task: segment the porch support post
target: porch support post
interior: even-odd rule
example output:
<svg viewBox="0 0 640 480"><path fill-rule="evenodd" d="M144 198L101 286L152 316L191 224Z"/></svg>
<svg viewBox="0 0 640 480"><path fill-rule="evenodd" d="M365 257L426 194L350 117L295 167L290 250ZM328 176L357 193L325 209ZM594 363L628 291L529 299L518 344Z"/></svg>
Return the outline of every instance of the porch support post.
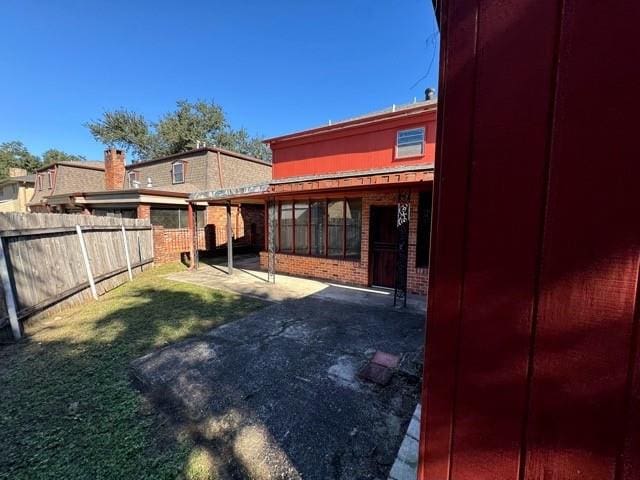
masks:
<svg viewBox="0 0 640 480"><path fill-rule="evenodd" d="M276 259L275 254L276 248L275 244L277 223L277 211L275 199L269 199L268 202L267 214L268 232L267 244L268 252L268 281L275 283Z"/></svg>
<svg viewBox="0 0 640 480"><path fill-rule="evenodd" d="M396 276L394 294L394 306L397 306L399 302L402 302L402 306L406 308L407 298L407 277L408 255L408 242L410 214L410 190L399 192L398 201L397 220L398 238Z"/></svg>
<svg viewBox="0 0 640 480"><path fill-rule="evenodd" d="M192 270L196 268L195 253L195 236L196 234L195 229L195 225L193 219L193 215L194 211L192 202L188 202L188 220L189 242L189 246L190 262L189 269Z"/></svg>
<svg viewBox="0 0 640 480"><path fill-rule="evenodd" d="M230 276L233 272L233 233L231 219L231 202L227 202L226 208L227 218L227 241L228 273Z"/></svg>

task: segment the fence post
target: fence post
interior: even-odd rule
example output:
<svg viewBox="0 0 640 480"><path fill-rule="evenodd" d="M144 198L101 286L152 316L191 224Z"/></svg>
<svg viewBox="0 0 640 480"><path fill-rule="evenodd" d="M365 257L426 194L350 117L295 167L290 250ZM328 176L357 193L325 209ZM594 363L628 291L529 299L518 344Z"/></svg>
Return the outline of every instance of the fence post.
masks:
<svg viewBox="0 0 640 480"><path fill-rule="evenodd" d="M98 298L97 292L94 280L92 273L88 255L82 231L80 226L76 224L76 230L80 243L82 253L91 290L93 298L97 300Z"/></svg>
<svg viewBox="0 0 640 480"><path fill-rule="evenodd" d="M131 280L133 280L130 257L129 252L128 244L126 234L125 226L123 224L122 226L122 232L124 248L127 265L128 273L130 281Z"/></svg>
<svg viewBox="0 0 640 480"><path fill-rule="evenodd" d="M0 237L0 273L3 290L11 327L13 335L16 340L20 339L22 335L21 329L18 318L16 304L13 287L9 273L5 250L5 240Z"/></svg>

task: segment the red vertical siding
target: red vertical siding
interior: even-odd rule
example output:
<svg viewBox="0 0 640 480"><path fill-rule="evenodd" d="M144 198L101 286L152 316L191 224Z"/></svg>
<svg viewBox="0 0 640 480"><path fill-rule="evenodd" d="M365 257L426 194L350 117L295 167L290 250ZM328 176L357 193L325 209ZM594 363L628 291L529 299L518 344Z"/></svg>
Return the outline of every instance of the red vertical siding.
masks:
<svg viewBox="0 0 640 480"><path fill-rule="evenodd" d="M640 390L638 340L638 278L640 262L640 205L637 194L640 170L634 133L639 98L635 84L640 77L639 51L633 31L640 18L640 5L574 1L490 1L450 0L442 6L442 55L433 239L427 328L420 479L640 479Z"/></svg>

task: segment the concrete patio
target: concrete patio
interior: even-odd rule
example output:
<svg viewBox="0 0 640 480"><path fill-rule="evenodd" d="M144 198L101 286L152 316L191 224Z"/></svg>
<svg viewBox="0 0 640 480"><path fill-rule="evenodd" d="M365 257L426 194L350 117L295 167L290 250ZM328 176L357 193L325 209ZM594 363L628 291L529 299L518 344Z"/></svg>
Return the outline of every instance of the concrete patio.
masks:
<svg viewBox="0 0 640 480"><path fill-rule="evenodd" d="M200 452L204 451L219 478L384 479L388 476L419 400L422 357L424 313L410 309L392 308L393 297L354 289L361 300L353 302L351 290L308 280L279 278L275 286L255 277L253 271L235 273L232 277L212 266L204 270L171 276L180 281L199 281L203 284L249 294L270 300L273 304L242 319L218 328L203 336L156 351L133 362L132 375L141 389L191 435ZM361 379L358 374L377 350L399 356L400 361L386 387ZM246 277L255 279L245 282L237 280Z"/></svg>
<svg viewBox="0 0 640 480"><path fill-rule="evenodd" d="M272 302L279 302L287 300L298 299L311 295L325 299L348 303L363 304L384 308L393 307L393 290L380 288L362 288L310 279L277 274L275 283L269 283L267 272L260 270L257 256L250 254L235 256L233 274L229 275L225 260L221 258L216 258L201 262L198 270L188 271L172 274L167 277L172 280L189 283L232 292ZM406 311L425 313L426 301L424 296L408 294Z"/></svg>

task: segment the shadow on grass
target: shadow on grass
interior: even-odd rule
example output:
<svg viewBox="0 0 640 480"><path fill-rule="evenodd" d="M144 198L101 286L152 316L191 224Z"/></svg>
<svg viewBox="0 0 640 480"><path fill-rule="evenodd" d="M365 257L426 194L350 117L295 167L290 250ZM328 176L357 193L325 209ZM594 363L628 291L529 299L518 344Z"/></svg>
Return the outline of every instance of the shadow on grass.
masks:
<svg viewBox="0 0 640 480"><path fill-rule="evenodd" d="M174 478L181 475L191 446L180 433L167 428L168 419L156 413L130 385L128 367L131 360L161 346L198 334L240 317L262 306L262 302L191 285L172 283L158 276L165 271L160 269L142 275L133 282L114 290L98 301L59 313L56 317L43 320L27 327L28 338L20 343L0 349L0 432L0 478Z"/></svg>

